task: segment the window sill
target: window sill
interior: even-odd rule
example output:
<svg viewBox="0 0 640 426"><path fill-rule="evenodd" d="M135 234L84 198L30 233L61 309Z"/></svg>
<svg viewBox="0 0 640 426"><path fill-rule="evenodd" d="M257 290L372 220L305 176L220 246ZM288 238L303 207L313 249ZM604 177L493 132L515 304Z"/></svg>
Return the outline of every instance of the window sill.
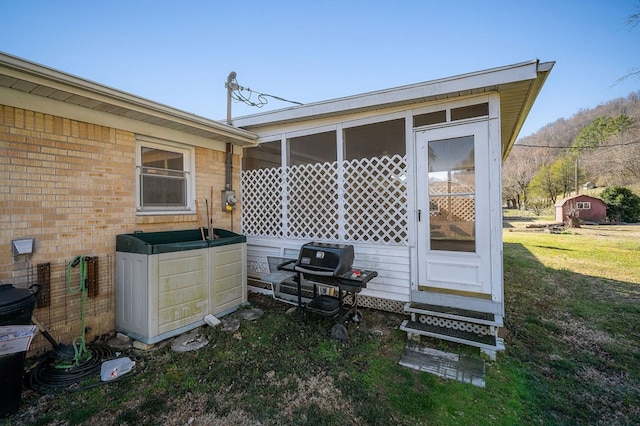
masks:
<svg viewBox="0 0 640 426"><path fill-rule="evenodd" d="M185 211L181 212L136 212L136 224L148 224L171 223L182 223L197 224L198 218L195 212L191 211Z"/></svg>
<svg viewBox="0 0 640 426"><path fill-rule="evenodd" d="M193 210L176 210L158 211L154 211L138 210L136 212L136 216L159 216L182 215L190 215L197 213Z"/></svg>

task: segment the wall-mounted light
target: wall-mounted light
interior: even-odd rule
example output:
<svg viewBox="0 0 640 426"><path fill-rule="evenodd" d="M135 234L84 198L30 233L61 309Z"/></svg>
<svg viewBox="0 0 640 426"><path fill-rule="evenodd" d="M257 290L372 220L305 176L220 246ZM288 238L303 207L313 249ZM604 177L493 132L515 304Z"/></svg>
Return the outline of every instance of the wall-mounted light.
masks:
<svg viewBox="0 0 640 426"><path fill-rule="evenodd" d="M32 254L34 250L34 246L35 238L23 238L21 239L12 240L12 247L13 255L16 256L23 255Z"/></svg>

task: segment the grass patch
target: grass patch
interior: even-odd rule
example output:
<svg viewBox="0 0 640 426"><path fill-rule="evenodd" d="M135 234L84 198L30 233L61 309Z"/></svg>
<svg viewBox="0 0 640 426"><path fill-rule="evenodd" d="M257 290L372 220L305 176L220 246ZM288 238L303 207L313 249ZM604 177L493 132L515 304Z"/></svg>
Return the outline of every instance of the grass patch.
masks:
<svg viewBox="0 0 640 426"><path fill-rule="evenodd" d="M350 339L343 343L330 338L331 321L310 315L300 324L284 305L265 296L251 295L250 302L266 312L255 322L243 321L236 333L223 333L217 328L201 328L211 343L197 352L174 353L168 344L161 344L149 352L130 352L137 359L136 374L107 385L54 396L40 396L27 389L23 395L22 411L1 424L174 425L260 425L392 425L640 424L640 265L638 240L606 230L583 234L579 231L563 234L535 232L505 232L504 258L506 351L487 364L486 389L458 383L397 366L407 337L397 329L405 316L364 309L365 322L359 326L348 324ZM454 352L477 354L475 349L434 341L434 347Z"/></svg>

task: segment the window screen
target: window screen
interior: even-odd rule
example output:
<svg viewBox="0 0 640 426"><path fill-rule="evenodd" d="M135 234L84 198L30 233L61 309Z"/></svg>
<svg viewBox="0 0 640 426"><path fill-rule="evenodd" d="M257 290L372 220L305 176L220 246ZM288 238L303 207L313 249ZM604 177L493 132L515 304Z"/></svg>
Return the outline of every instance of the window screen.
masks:
<svg viewBox="0 0 640 426"><path fill-rule="evenodd" d="M345 129L344 133L345 153L345 159L349 160L387 156L398 155L404 156L406 151L405 138L405 119L393 120Z"/></svg>
<svg viewBox="0 0 640 426"><path fill-rule="evenodd" d="M263 143L255 147L245 148L243 152L243 170L253 170L280 167L281 165L281 141L275 141L273 142L269 142Z"/></svg>
<svg viewBox="0 0 640 426"><path fill-rule="evenodd" d="M289 152L289 160L288 165L300 165L317 163L334 162L337 160L337 143L336 132L326 132L304 136L291 138L288 140Z"/></svg>
<svg viewBox="0 0 640 426"><path fill-rule="evenodd" d="M438 111L424 114L416 115L413 118L414 123L413 124L414 127L418 127L427 125L431 125L446 122L446 110L441 110L443 111Z"/></svg>
<svg viewBox="0 0 640 426"><path fill-rule="evenodd" d="M484 103L457 108L451 108L451 120L453 121L465 119L485 116L489 116L489 108L488 103Z"/></svg>

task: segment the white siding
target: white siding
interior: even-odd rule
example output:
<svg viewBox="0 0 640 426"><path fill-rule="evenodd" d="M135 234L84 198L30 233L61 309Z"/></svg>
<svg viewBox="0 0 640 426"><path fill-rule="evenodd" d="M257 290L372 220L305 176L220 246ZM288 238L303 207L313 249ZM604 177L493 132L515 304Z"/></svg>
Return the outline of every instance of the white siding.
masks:
<svg viewBox="0 0 640 426"><path fill-rule="evenodd" d="M411 269L409 247L403 247L365 245L354 244L355 258L353 267L377 271L378 276L369 282L366 289L362 290L361 295L392 300L409 301L410 289L410 279ZM267 256L282 257L296 259L301 246L309 241L254 237L247 237L247 246L249 270L248 275L254 278L258 278L269 273L267 260Z"/></svg>

